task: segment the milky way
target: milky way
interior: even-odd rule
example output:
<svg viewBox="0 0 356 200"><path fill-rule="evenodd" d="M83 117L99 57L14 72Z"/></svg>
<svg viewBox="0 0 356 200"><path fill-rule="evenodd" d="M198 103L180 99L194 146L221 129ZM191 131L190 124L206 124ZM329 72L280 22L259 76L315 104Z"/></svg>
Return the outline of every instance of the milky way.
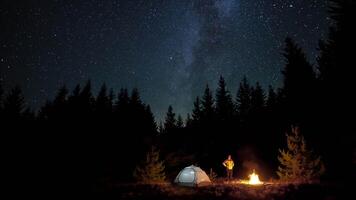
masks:
<svg viewBox="0 0 356 200"><path fill-rule="evenodd" d="M138 87L145 102L150 104L158 119L161 119L169 104L173 105L175 111L184 115L192 108L192 99L203 92L203 88L208 84L215 89L218 76L223 75L227 81L231 92L235 94L239 82L245 74L251 82L259 81L265 87L269 85L280 86L282 78L280 72L284 62L281 55L284 37L291 36L306 50L310 62L315 63L318 40L324 38L328 31L327 4L325 0L181 0L118 0L58 1L54 0L44 1L17 1L3 0L0 4L1 17L0 22L0 58L1 80L6 89L18 84L23 87L28 103L36 109L48 99L53 98L56 89L65 83L71 89L77 82L82 84L90 78L96 91L103 82L117 90L122 87L132 88Z"/></svg>

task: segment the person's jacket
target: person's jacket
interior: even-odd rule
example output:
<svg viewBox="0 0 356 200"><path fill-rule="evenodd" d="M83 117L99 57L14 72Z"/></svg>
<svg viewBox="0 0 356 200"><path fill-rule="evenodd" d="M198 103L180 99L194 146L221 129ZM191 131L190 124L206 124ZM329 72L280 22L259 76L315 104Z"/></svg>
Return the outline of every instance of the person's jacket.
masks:
<svg viewBox="0 0 356 200"><path fill-rule="evenodd" d="M234 161L231 159L226 159L223 163L223 164L227 169L232 170L234 166Z"/></svg>

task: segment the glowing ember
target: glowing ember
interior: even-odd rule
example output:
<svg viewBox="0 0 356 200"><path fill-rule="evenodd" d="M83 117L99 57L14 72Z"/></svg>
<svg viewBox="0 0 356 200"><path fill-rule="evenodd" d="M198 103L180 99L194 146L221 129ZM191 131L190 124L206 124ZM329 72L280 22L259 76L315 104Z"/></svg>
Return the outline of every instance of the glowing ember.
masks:
<svg viewBox="0 0 356 200"><path fill-rule="evenodd" d="M255 173L255 170L253 170L253 173L249 175L249 180L242 180L241 183L253 185L257 185L262 184L264 183L259 180L259 176Z"/></svg>

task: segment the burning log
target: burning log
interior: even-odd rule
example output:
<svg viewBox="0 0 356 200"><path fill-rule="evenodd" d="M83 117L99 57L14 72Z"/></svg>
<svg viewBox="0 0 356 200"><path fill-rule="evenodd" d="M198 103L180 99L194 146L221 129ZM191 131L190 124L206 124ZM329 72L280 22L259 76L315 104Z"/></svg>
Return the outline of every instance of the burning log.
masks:
<svg viewBox="0 0 356 200"><path fill-rule="evenodd" d="M241 183L251 185L260 185L264 183L261 180L260 182L259 175L255 173L255 170L253 170L253 173L249 175L249 180L242 180Z"/></svg>

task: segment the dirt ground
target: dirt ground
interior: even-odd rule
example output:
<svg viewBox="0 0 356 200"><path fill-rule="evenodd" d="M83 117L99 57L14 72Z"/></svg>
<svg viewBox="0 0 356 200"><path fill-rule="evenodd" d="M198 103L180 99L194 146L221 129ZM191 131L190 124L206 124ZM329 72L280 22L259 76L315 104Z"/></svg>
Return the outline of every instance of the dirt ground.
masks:
<svg viewBox="0 0 356 200"><path fill-rule="evenodd" d="M198 200L221 199L227 200L231 199L250 200L292 200L307 199L320 200L349 199L353 199L352 194L352 185L334 184L291 184L269 183L255 186L229 182L231 183L217 183L202 187L184 187L168 183L152 185L138 184L115 184L108 190L102 191L97 193L108 195L117 199L125 200L152 199L179 200L177 199L192 200Z"/></svg>

